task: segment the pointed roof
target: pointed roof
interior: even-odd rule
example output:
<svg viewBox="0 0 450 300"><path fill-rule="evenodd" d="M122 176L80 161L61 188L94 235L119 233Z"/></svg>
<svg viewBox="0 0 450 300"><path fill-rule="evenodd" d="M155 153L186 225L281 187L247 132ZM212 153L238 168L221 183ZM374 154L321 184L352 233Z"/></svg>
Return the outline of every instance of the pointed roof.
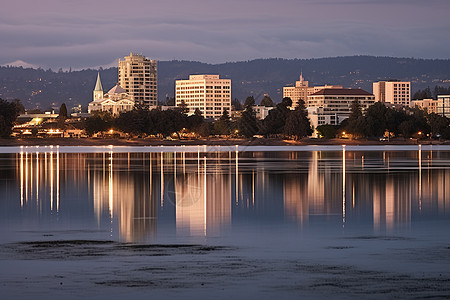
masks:
<svg viewBox="0 0 450 300"><path fill-rule="evenodd" d="M99 71L98 74L97 79L94 91L103 91L103 90L100 78Z"/></svg>
<svg viewBox="0 0 450 300"><path fill-rule="evenodd" d="M109 90L107 94L119 94L126 93L126 91L118 84L116 84L113 88Z"/></svg>

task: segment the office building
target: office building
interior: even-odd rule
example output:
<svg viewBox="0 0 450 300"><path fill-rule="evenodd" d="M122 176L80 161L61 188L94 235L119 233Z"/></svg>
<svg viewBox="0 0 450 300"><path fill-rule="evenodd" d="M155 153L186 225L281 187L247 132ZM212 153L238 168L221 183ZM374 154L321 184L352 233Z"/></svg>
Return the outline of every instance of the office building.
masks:
<svg viewBox="0 0 450 300"><path fill-rule="evenodd" d="M383 103L387 103L405 106L410 106L411 98L411 83L404 81L382 81L378 82L373 82L373 95L375 96L375 100Z"/></svg>
<svg viewBox="0 0 450 300"><path fill-rule="evenodd" d="M374 95L360 89L322 89L322 90L313 94L308 97L308 106L307 104L308 116L312 126L316 127L324 124L339 125L341 122L349 117L351 112L351 105L353 101L358 100L363 113L375 102Z"/></svg>
<svg viewBox="0 0 450 300"><path fill-rule="evenodd" d="M438 95L437 104L437 114L442 115L440 116L450 117L450 95Z"/></svg>
<svg viewBox="0 0 450 300"><path fill-rule="evenodd" d="M157 61L149 59L142 55L130 53L130 55L125 57L124 60L119 60L118 74L119 84L134 100L136 104L146 107L155 106L157 105Z"/></svg>
<svg viewBox="0 0 450 300"><path fill-rule="evenodd" d="M437 113L438 101L439 100L429 99L425 99L421 100L415 100L411 101L411 107L415 108L419 108L427 112L428 113Z"/></svg>
<svg viewBox="0 0 450 300"><path fill-rule="evenodd" d="M176 106L180 107L184 101L188 111L189 116L193 114L198 108L205 118L211 118L218 119L226 108L230 114L231 110L231 79L220 79L218 75L190 75L188 80L176 80L175 94L176 98Z"/></svg>
<svg viewBox="0 0 450 300"><path fill-rule="evenodd" d="M295 108L297 104L300 99L304 100L305 104L307 104L308 96L321 90L331 88L338 89L343 87L339 85L331 85L317 86L309 87L309 81L305 81L301 73L299 80L300 81L296 81L295 86L289 86L283 87L283 98L289 97L292 101L292 107Z"/></svg>

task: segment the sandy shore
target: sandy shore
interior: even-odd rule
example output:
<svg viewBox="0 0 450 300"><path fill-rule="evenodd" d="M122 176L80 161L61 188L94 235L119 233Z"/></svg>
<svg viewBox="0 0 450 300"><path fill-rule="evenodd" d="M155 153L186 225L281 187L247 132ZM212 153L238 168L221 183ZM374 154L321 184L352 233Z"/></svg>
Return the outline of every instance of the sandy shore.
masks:
<svg viewBox="0 0 450 300"><path fill-rule="evenodd" d="M216 138L188 140L136 139L104 138L82 138L78 139L74 138L27 138L23 139L0 139L0 146L33 146L37 145L42 146L49 145L72 146L102 146L106 145L123 146L158 146L162 145L166 146L189 145L236 145L259 146L272 146L295 145L386 145L401 145L428 144L449 144L449 141L445 142L434 140L415 140L395 139L390 141L366 140L334 139L310 139L308 138L297 141L265 138L247 139L222 139Z"/></svg>

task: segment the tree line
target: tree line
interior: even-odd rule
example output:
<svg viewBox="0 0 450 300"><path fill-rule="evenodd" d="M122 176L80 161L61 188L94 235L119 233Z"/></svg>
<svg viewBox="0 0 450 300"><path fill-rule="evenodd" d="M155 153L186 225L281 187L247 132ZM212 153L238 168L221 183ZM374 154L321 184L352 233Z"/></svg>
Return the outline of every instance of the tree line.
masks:
<svg viewBox="0 0 450 300"><path fill-rule="evenodd" d="M92 116L86 119L83 127L89 135L114 129L127 133L133 136L145 136L152 135L162 137L167 137L174 133L180 138L182 132L190 132L206 138L211 135L229 135L251 137L255 135L274 136L288 136L297 139L310 135L312 131L308 118L305 105L302 101L295 110L289 110L292 103L291 98L285 98L271 110L265 120L258 120L254 111L255 99L251 96L245 100L244 109L239 117L232 119L226 109L218 120L208 120L203 118L201 111L197 109L193 115L187 116L185 108L181 107L173 110L147 109L138 107L131 111L121 113L117 118L106 112L94 112Z"/></svg>
<svg viewBox="0 0 450 300"><path fill-rule="evenodd" d="M447 88L442 86L438 86L436 85L433 90L433 91L428 87L422 90L417 90L413 95L412 99L416 100L431 99L437 99L438 94L439 95L450 95L450 87Z"/></svg>

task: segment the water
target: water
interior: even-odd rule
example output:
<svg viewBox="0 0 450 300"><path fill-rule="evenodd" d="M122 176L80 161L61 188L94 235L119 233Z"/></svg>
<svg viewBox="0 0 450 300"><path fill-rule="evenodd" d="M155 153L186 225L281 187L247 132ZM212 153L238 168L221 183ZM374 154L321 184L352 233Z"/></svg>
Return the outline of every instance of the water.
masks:
<svg viewBox="0 0 450 300"><path fill-rule="evenodd" d="M18 278L10 279L11 270L28 260L53 272L89 287L82 296L102 295L110 299L118 289L139 297L151 292L156 298L167 293L172 297L180 296L173 289L195 298L200 295L208 297L225 283L242 296L271 297L275 294L290 298L301 296L321 298L331 295L348 298L380 292L389 296L440 296L449 294L450 239L447 231L450 224L450 148L445 146L407 146L365 147L361 146L257 147L115 147L57 147L1 148L0 153L0 236L3 246L0 279L8 284L7 295L16 293L23 283L19 278L27 276L39 283L32 290L34 294L22 294L23 298L39 295L52 285L49 277L26 269L13 272ZM152 284L148 284L150 273L142 274L142 266L150 263L134 252L124 255L122 247L162 247L158 253L171 259L152 260L152 271L156 264L162 271L159 278L151 271ZM174 260L188 261L188 268L194 271L166 286L167 277L176 278L180 271L179 266L166 267ZM92 273L86 282L79 274L86 271L80 257L89 258L89 263L107 269L102 273ZM115 267L128 270L127 277L140 278L131 284L118 280ZM200 248L189 248L185 253L172 245L207 246L211 251ZM210 290L195 285L212 278L222 278L208 283ZM216 269L208 277L201 276L205 268ZM235 272L248 274L237 284ZM55 297L68 296L68 291L61 289ZM358 289L340 284L352 280ZM129 270L130 259L139 267ZM233 294L229 291L218 294L226 298ZM421 293L417 294L418 276L421 283ZM156 257L153 252L145 252L144 257ZM70 265L63 270L58 269L62 262ZM397 292L386 282L396 282ZM103 265L105 259L113 264Z"/></svg>

